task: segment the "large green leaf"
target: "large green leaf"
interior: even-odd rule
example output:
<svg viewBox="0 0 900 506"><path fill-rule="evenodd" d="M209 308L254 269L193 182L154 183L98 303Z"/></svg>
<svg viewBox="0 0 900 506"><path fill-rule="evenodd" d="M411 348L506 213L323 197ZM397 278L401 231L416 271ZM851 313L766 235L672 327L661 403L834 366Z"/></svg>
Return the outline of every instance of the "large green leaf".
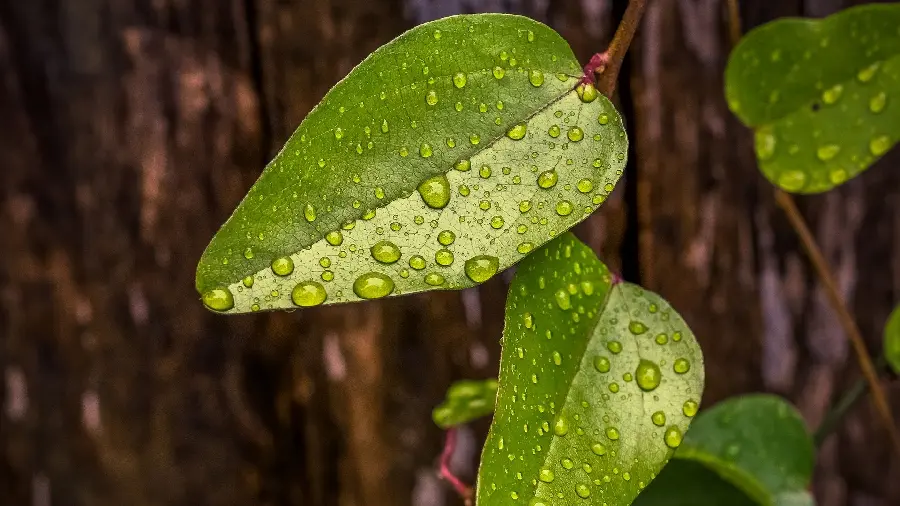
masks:
<svg viewBox="0 0 900 506"><path fill-rule="evenodd" d="M821 20L780 19L752 30L741 41L730 56L725 75L727 100L732 111L746 124L755 129L756 151L761 170L773 183L790 192L813 193L825 191L857 175L890 149L900 137L900 4L858 6Z"/></svg>
<svg viewBox="0 0 900 506"><path fill-rule="evenodd" d="M435 423L440 427L445 429L454 426L464 424L487 415L493 412L498 388L498 383L496 379L486 380L464 380L458 381L451 385L447 392L447 397L445 401L433 410L432 416Z"/></svg>
<svg viewBox="0 0 900 506"><path fill-rule="evenodd" d="M714 406L697 417L683 443L674 456L678 459L688 459L702 463L742 490L759 504L765 506L778 506L810 504L812 500L806 490L810 482L815 460L814 445L803 420L795 408L779 397L755 394L729 399Z"/></svg>
<svg viewBox="0 0 900 506"><path fill-rule="evenodd" d="M374 52L335 86L306 118L209 245L198 265L196 286L209 308L229 313L292 308L476 285L516 262L532 250L582 220L605 200L624 168L627 142L620 117L609 101L590 86L577 89L583 72L567 44L555 31L537 22L519 16L487 14L450 17L414 28Z"/></svg>
<svg viewBox="0 0 900 506"><path fill-rule="evenodd" d="M900 305L892 311L884 330L884 340L883 344L884 350L884 354L888 364L895 373L900 374Z"/></svg>
<svg viewBox="0 0 900 506"><path fill-rule="evenodd" d="M691 418L696 412L703 387L703 358L693 335L676 312L663 299L632 284L615 281L591 250L568 232L523 261L510 289L507 305L496 412L483 452L477 487L477 501L480 506L520 504L530 506L590 503L627 506L656 475L681 441Z"/></svg>
<svg viewBox="0 0 900 506"><path fill-rule="evenodd" d="M756 503L741 491L700 463L676 458L670 461L662 471L634 501L633 506L756 506Z"/></svg>

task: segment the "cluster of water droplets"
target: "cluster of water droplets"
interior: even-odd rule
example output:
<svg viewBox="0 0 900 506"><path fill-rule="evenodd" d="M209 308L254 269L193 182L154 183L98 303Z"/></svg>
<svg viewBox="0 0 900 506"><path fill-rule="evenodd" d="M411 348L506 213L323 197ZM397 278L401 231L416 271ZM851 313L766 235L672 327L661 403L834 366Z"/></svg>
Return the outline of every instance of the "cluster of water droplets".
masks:
<svg viewBox="0 0 900 506"><path fill-rule="evenodd" d="M482 486L511 500L524 499L523 504L548 506L576 498L611 502L626 489L635 495L655 476L650 469L661 468L664 459L683 442L683 428L699 409L696 393L684 388L684 379L692 369L688 351L693 339L686 339L684 323L659 298L630 285L612 285L611 275L586 247L566 237L536 254L545 256L540 272L529 271L530 260L523 265L513 287L510 314L504 338L504 362L501 366L501 378L513 384L499 403L510 410L496 415L510 421L508 429L492 435L492 449L506 465L501 476L485 476ZM594 333L584 355L576 357L577 342ZM536 470L529 467L534 455L542 465ZM657 450L641 451L641 447L656 445ZM672 399L681 399L676 409Z"/></svg>

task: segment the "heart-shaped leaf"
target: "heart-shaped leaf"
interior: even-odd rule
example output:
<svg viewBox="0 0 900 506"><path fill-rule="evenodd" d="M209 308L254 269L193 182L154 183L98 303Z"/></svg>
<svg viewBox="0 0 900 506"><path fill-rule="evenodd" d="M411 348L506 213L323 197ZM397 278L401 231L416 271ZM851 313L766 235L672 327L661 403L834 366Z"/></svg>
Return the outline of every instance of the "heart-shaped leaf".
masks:
<svg viewBox="0 0 900 506"><path fill-rule="evenodd" d="M726 93L729 107L744 123L755 129L756 152L761 170L770 181L790 192L815 193L828 190L859 174L890 149L900 137L900 3L861 6L849 9L821 20L780 19L754 29L743 38L730 56L726 71Z"/></svg>
<svg viewBox="0 0 900 506"><path fill-rule="evenodd" d="M375 51L332 89L300 125L205 251L198 266L196 286L208 308L229 313L301 307L378 298L427 290L461 288L479 284L586 217L603 202L622 172L628 147L621 119L609 101L589 85L579 87L582 71L567 43L553 30L533 20L513 15L486 14L450 17L416 27Z"/></svg>
<svg viewBox="0 0 900 506"><path fill-rule="evenodd" d="M447 397L445 401L433 410L432 416L435 423L440 427L445 429L454 426L464 424L493 412L498 388L498 383L496 379L486 380L464 380L458 381L451 385L447 392Z"/></svg>
<svg viewBox="0 0 900 506"><path fill-rule="evenodd" d="M631 506L757 506L757 504L741 491L720 477L714 472L700 463L676 458L671 460L661 472L637 498Z"/></svg>
<svg viewBox="0 0 900 506"><path fill-rule="evenodd" d="M496 412L483 452L477 487L477 503L481 506L520 504L532 506L586 504L628 505L656 475L680 443L692 416L696 413L703 387L703 358L693 335L676 312L660 297L637 286L614 280L590 249L567 232L522 262L511 287L507 305Z"/></svg>
<svg viewBox="0 0 900 506"><path fill-rule="evenodd" d="M686 459L700 462L740 489L759 504L765 506L774 506L794 504L812 504L807 490L813 470L815 455L814 444L800 415L793 406L777 396L756 394L738 397L721 402L698 416L680 448L675 454L676 459Z"/></svg>
<svg viewBox="0 0 900 506"><path fill-rule="evenodd" d="M884 354L889 366L896 374L900 374L900 305L892 311L884 330L884 340L883 342Z"/></svg>

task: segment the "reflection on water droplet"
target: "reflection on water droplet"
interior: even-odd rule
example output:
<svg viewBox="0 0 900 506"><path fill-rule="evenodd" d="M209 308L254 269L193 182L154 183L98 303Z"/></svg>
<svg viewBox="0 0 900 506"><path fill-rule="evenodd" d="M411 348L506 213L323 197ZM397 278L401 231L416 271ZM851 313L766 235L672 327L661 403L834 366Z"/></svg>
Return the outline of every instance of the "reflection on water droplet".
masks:
<svg viewBox="0 0 900 506"><path fill-rule="evenodd" d="M597 371L603 373L607 373L610 371L611 365L610 361L607 357L601 356L596 356L594 359L594 366Z"/></svg>
<svg viewBox="0 0 900 506"><path fill-rule="evenodd" d="M596 455L598 456L602 456L606 454L607 453L607 449L606 448L603 444L599 443L594 443L591 447L592 452Z"/></svg>
<svg viewBox="0 0 900 506"><path fill-rule="evenodd" d="M594 101L598 96L598 92L594 85L590 83L584 83L579 85L576 89L576 93L577 93L582 102L589 103Z"/></svg>
<svg viewBox="0 0 900 506"><path fill-rule="evenodd" d="M593 182L589 179L586 178L579 181L576 186L579 192L584 193L588 193L592 191L594 187Z"/></svg>
<svg viewBox="0 0 900 506"><path fill-rule="evenodd" d="M416 270L423 270L426 266L426 262L424 258L420 255L415 255L410 258L408 263L410 267Z"/></svg>
<svg viewBox="0 0 900 506"><path fill-rule="evenodd" d="M301 307L310 307L322 304L327 299L327 294L323 286L317 282L313 281L305 281L296 285L292 291L291 298L294 304Z"/></svg>
<svg viewBox="0 0 900 506"><path fill-rule="evenodd" d="M568 139L573 142L578 142L582 140L584 136L584 133L582 129L576 126L569 128L567 135Z"/></svg>
<svg viewBox="0 0 900 506"><path fill-rule="evenodd" d="M537 183L539 187L546 189L553 188L551 187L555 186L558 180L558 176L555 170L549 170L541 173L538 177Z"/></svg>
<svg viewBox="0 0 900 506"><path fill-rule="evenodd" d="M401 255L399 248L393 243L389 241L380 241L371 247L370 250L372 257L380 263L389 264L397 262Z"/></svg>
<svg viewBox="0 0 900 506"><path fill-rule="evenodd" d="M571 309L571 303L569 294L565 290L561 289L555 292L554 296L557 304L560 309L565 310Z"/></svg>
<svg viewBox="0 0 900 506"><path fill-rule="evenodd" d="M683 405L683 414L688 417L694 417L698 410L699 406L697 402L693 400L686 400Z"/></svg>
<svg viewBox="0 0 900 506"><path fill-rule="evenodd" d="M571 214L574 208L571 202L567 200L563 200L558 202L556 206L556 211L558 215L563 216L567 216Z"/></svg>
<svg viewBox="0 0 900 506"><path fill-rule="evenodd" d="M339 246L343 241L343 237L341 231L333 231L328 233L327 233L325 238L328 243L333 246Z"/></svg>
<svg viewBox="0 0 900 506"><path fill-rule="evenodd" d="M454 260L454 256L452 252L445 248L442 248L435 253L435 260L439 265L444 266L451 266Z"/></svg>
<svg viewBox="0 0 900 506"><path fill-rule="evenodd" d="M427 179L418 186L419 193L426 205L435 209L440 209L445 207L448 203L450 199L450 185L446 176L442 174L437 176Z"/></svg>
<svg viewBox="0 0 900 506"><path fill-rule="evenodd" d="M607 343L607 347L612 353L617 354L621 352L622 350L622 346L621 342L613 340Z"/></svg>
<svg viewBox="0 0 900 506"><path fill-rule="evenodd" d="M645 359L641 359L635 372L637 385L644 391L651 391L657 388L661 381L661 372L659 366L655 363Z"/></svg>
<svg viewBox="0 0 900 506"><path fill-rule="evenodd" d="M251 275L247 275L242 281L243 285L248 288L251 288L254 284L254 277Z"/></svg>
<svg viewBox="0 0 900 506"><path fill-rule="evenodd" d="M619 432L616 428L612 427L611 427L606 430L606 436L611 440L618 440L620 436Z"/></svg>
<svg viewBox="0 0 900 506"><path fill-rule="evenodd" d="M589 498L591 493L589 487L584 484L577 484L575 488L576 490L576 494L580 497L584 499Z"/></svg>
<svg viewBox="0 0 900 506"><path fill-rule="evenodd" d="M359 297L365 299L375 299L384 297L393 292L394 286L393 280L388 276L384 274L375 272L370 272L360 276L354 281L353 288L354 293Z"/></svg>
<svg viewBox="0 0 900 506"><path fill-rule="evenodd" d="M488 280L497 273L499 266L499 258L487 255L482 255L471 258L465 262L464 267L465 273L469 279L476 283L481 283Z"/></svg>
<svg viewBox="0 0 900 506"><path fill-rule="evenodd" d="M665 425L666 421L666 417L663 411L655 411L651 416L651 420L655 426L661 426Z"/></svg>
<svg viewBox="0 0 900 506"><path fill-rule="evenodd" d="M232 309L234 306L234 301L233 296L230 290L226 288L217 288L204 292L202 295L202 300L205 306L215 311L226 311Z"/></svg>
<svg viewBox="0 0 900 506"><path fill-rule="evenodd" d="M497 79L501 79L505 76L505 71L506 70L501 67L497 66L493 68L493 76Z"/></svg>

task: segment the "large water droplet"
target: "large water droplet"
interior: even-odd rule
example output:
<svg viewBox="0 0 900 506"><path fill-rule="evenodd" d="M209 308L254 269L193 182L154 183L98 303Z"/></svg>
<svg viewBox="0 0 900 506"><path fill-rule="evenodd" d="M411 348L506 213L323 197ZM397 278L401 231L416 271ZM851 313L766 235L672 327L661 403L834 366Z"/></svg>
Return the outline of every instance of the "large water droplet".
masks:
<svg viewBox="0 0 900 506"><path fill-rule="evenodd" d="M574 126L569 129L567 133L568 139L573 142L578 142L582 140L584 136L584 132L580 127Z"/></svg>
<svg viewBox="0 0 900 506"><path fill-rule="evenodd" d="M579 192L584 193L588 193L592 191L594 187L593 182L589 179L586 178L579 181L576 186Z"/></svg>
<svg viewBox="0 0 900 506"><path fill-rule="evenodd" d="M635 320L631 320L628 327L631 333L636 335L640 335L647 332L648 328L643 322Z"/></svg>
<svg viewBox="0 0 900 506"><path fill-rule="evenodd" d="M424 279L426 284L433 286L439 286L445 283L445 278L441 274L437 273L428 273Z"/></svg>
<svg viewBox="0 0 900 506"><path fill-rule="evenodd" d="M602 456L606 454L607 450L605 446L601 443L594 443L591 447L592 452L596 455L598 456Z"/></svg>
<svg viewBox="0 0 900 506"><path fill-rule="evenodd" d="M610 371L611 365L610 361L607 357L601 356L596 356L593 362L595 369L599 372L603 373L607 373Z"/></svg>
<svg viewBox="0 0 900 506"><path fill-rule="evenodd" d="M274 273L279 276L288 276L293 272L294 268L294 263L290 257L282 257L275 260L271 263L271 268Z"/></svg>
<svg viewBox="0 0 900 506"><path fill-rule="evenodd" d="M397 262L401 255L399 248L393 243L389 241L380 241L371 247L370 251L373 258L375 258L379 263L390 264Z"/></svg>
<svg viewBox="0 0 900 506"><path fill-rule="evenodd" d="M475 283L481 283L489 279L497 273L499 266L499 260L496 256L482 255L471 258L465 262L464 269L466 276Z"/></svg>
<svg viewBox="0 0 900 506"><path fill-rule="evenodd" d="M619 432L615 427L611 427L606 430L606 436L611 440L618 440L620 436Z"/></svg>
<svg viewBox="0 0 900 506"><path fill-rule="evenodd" d="M523 123L514 126L507 131L507 135L510 139L517 140L521 140L526 134L527 126Z"/></svg>
<svg viewBox="0 0 900 506"><path fill-rule="evenodd" d="M554 296L557 304L560 309L566 310L571 309L571 302L570 297L568 292L562 289L560 289L555 292Z"/></svg>
<svg viewBox="0 0 900 506"><path fill-rule="evenodd" d="M439 265L444 266L451 266L454 260L454 256L452 252L445 248L442 248L435 253L435 260Z"/></svg>
<svg viewBox="0 0 900 506"><path fill-rule="evenodd" d="M567 419L561 416L555 421L553 429L555 434L560 437L564 436L568 433L569 429L569 425Z"/></svg>
<svg viewBox="0 0 900 506"><path fill-rule="evenodd" d="M551 187L555 186L558 180L558 176L555 170L549 170L541 173L538 177L537 183L539 187L546 189L553 188Z"/></svg>
<svg viewBox="0 0 900 506"><path fill-rule="evenodd" d="M665 432L664 437L665 444L669 447L674 449L680 446L683 436L681 429L674 425L672 425L667 428Z"/></svg>
<svg viewBox="0 0 900 506"><path fill-rule="evenodd" d="M639 387L645 391L651 391L655 389L659 386L661 379L661 372L659 366L655 363L645 359L641 359L635 372L636 381Z"/></svg>
<svg viewBox="0 0 900 506"><path fill-rule="evenodd" d="M343 243L343 239L342 232L338 231L333 231L326 234L325 238L328 243L333 246L338 246Z"/></svg>
<svg viewBox="0 0 900 506"><path fill-rule="evenodd" d="M573 212L574 208L573 204L567 200L563 200L558 202L556 206L556 211L558 215L563 216L568 216Z"/></svg>
<svg viewBox="0 0 900 506"><path fill-rule="evenodd" d="M552 470L546 468L542 468L539 472L539 480L545 483L552 483L555 477Z"/></svg>
<svg viewBox="0 0 900 506"><path fill-rule="evenodd" d="M440 209L445 207L448 203L450 199L450 185L446 176L442 174L428 179L423 182L418 186L418 190L424 202L431 208Z"/></svg>
<svg viewBox="0 0 900 506"><path fill-rule="evenodd" d="M322 304L327 299L327 293L323 286L317 282L313 281L305 281L296 285L292 291L291 296L292 301L298 306L303 307L310 307Z"/></svg>
<svg viewBox="0 0 900 506"><path fill-rule="evenodd" d="M453 231L447 230L442 230L438 235L438 242L443 245L447 246L451 245L454 241L456 236Z"/></svg>
<svg viewBox="0 0 900 506"><path fill-rule="evenodd" d="M426 266L426 262L424 258L420 255L415 255L409 259L409 263L408 261L410 267L416 270L423 270Z"/></svg>
<svg viewBox="0 0 900 506"><path fill-rule="evenodd" d="M217 288L206 291L202 295L202 302L209 308L216 311L226 311L232 309L234 306L234 302L233 295L229 289L225 288Z"/></svg>
<svg viewBox="0 0 900 506"><path fill-rule="evenodd" d="M653 424L660 427L665 425L666 421L666 416L664 412L660 411L655 411L651 416L651 420Z"/></svg>
<svg viewBox="0 0 900 506"><path fill-rule="evenodd" d="M607 345L608 350L615 354L619 354L622 350L622 346L621 342L613 340L608 342Z"/></svg>
<svg viewBox="0 0 900 506"><path fill-rule="evenodd" d="M576 89L576 91L579 97L583 102L588 103L593 102L598 96L598 92L594 85L590 83L584 83L579 85Z"/></svg>
<svg viewBox="0 0 900 506"><path fill-rule="evenodd" d="M582 498L585 499L589 498L591 493L590 489L587 485L583 484L577 484L575 488L577 495Z"/></svg>
<svg viewBox="0 0 900 506"><path fill-rule="evenodd" d="M544 82L544 74L539 70L534 69L529 72L529 80L531 84L535 87L540 87Z"/></svg>
<svg viewBox="0 0 900 506"><path fill-rule="evenodd" d="M684 402L682 411L685 416L690 417L695 416L698 410L699 406L697 402L690 399Z"/></svg>
<svg viewBox="0 0 900 506"><path fill-rule="evenodd" d="M370 272L360 276L354 281L353 288L354 293L361 298L366 299L375 299L384 297L390 294L394 289L394 282L390 277L384 274L375 272Z"/></svg>

